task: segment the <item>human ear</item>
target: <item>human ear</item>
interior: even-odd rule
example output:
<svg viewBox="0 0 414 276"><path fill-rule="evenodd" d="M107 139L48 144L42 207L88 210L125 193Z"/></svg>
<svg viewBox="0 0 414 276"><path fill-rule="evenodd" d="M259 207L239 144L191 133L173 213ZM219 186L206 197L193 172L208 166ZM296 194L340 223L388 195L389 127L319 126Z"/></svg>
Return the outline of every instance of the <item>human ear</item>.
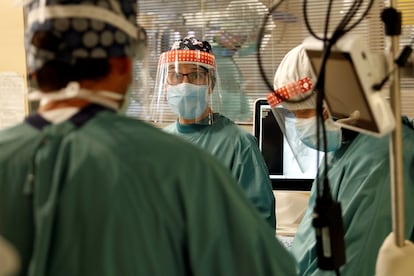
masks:
<svg viewBox="0 0 414 276"><path fill-rule="evenodd" d="M121 75L132 75L132 62L131 58L127 57L117 57L113 58L110 58L109 60L111 67L111 71L113 71L113 73Z"/></svg>

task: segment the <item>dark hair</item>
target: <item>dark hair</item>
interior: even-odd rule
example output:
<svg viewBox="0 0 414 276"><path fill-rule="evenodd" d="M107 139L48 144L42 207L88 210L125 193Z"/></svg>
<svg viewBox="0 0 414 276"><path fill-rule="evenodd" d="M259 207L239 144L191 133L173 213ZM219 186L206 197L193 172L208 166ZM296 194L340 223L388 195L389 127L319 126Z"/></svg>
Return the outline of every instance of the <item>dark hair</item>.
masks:
<svg viewBox="0 0 414 276"><path fill-rule="evenodd" d="M42 91L51 91L60 89L66 86L70 81L78 81L87 79L91 79L91 80L103 78L109 73L110 67L109 60L106 58L93 59L89 58L82 59L78 58L71 61L64 60L60 60L58 55L55 59L47 62L38 70L34 73L36 84ZM32 39L32 44L36 46L37 48L46 50L52 52L57 52L57 48L60 43L60 38L50 32L37 32Z"/></svg>
<svg viewBox="0 0 414 276"><path fill-rule="evenodd" d="M74 64L69 64L65 62L55 60L47 62L42 68L35 72L35 80L39 88L44 91L51 91L60 89L66 87L69 82L74 81L78 81L88 79L92 80L104 78L108 74L110 67L108 59L77 59Z"/></svg>

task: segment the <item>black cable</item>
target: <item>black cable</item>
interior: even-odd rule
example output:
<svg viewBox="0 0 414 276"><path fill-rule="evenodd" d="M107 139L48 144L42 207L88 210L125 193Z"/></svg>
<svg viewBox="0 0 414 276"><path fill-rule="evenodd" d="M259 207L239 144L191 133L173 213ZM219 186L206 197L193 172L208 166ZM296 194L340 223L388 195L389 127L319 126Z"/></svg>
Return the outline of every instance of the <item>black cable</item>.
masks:
<svg viewBox="0 0 414 276"><path fill-rule="evenodd" d="M398 58L394 60L394 65L391 70L385 76L380 82L373 85L372 88L375 91L380 91L385 84L388 80L390 76L394 73L394 71L405 66L409 58L413 51L412 47L410 45L406 45L403 49Z"/></svg>
<svg viewBox="0 0 414 276"><path fill-rule="evenodd" d="M309 23L307 16L307 0L304 0L303 5L303 9L305 18L305 22L309 32L317 39L324 41L325 50L324 51L321 65L315 91L317 91L317 120L318 118L317 127L317 137L319 137L320 129L322 126L322 130L324 145L324 151L326 152L327 143L325 127L323 117L323 109L322 105L324 96L324 78L326 63L329 56L331 47L344 35L358 25L366 16L372 7L373 3L373 0L370 1L362 15L354 24L347 28L349 24L361 8L362 4L362 0L355 1L351 6L336 28L332 35L329 39L326 37L328 32L328 27L326 23L329 21L331 2L329 2L328 10L326 15L324 35L323 39L316 35ZM327 179L328 170L327 163L327 157L325 153L324 162L325 167L324 174L324 178ZM317 190L319 191L318 195L324 194L324 192L320 193L319 171L318 169ZM326 180L324 182L324 190L329 188ZM316 147L320 148L319 139Z"/></svg>
<svg viewBox="0 0 414 276"><path fill-rule="evenodd" d="M323 90L324 82L325 66L330 53L331 48L341 36L347 32L343 31L355 15L359 9L362 3L361 1L355 1L338 25L330 39L327 38L329 27L329 21L332 5L332 1L330 1L328 7L325 22L324 36L323 39L325 49L322 61L321 69L320 69L316 87L318 87L317 92L317 109L316 107L317 115L317 137L320 137L321 129L322 127L322 136L324 143L324 152L327 152L327 141L326 132L323 115L323 108L324 88ZM318 194L319 197L330 193L330 189L328 181L328 170L327 153L324 157L324 181L322 191L321 188L319 170L318 171L316 182ZM307 4L306 0L304 2L304 15L307 16L306 10ZM320 142L318 138L317 143L317 148L320 149ZM317 164L319 164L319 153L318 151L317 160ZM305 16L305 22L308 22L307 18ZM306 25L311 29L309 24ZM311 30L310 31L311 33L315 33Z"/></svg>
<svg viewBox="0 0 414 276"><path fill-rule="evenodd" d="M334 0L330 0L328 5L327 12L325 20L325 26L324 37L324 41L326 41L328 34L330 19L331 12L333 1Z"/></svg>
<svg viewBox="0 0 414 276"><path fill-rule="evenodd" d="M335 270L335 274L338 276L340 275L340 272L338 268L336 269Z"/></svg>
<svg viewBox="0 0 414 276"><path fill-rule="evenodd" d="M324 122L323 109L323 101L325 93L324 87L325 81L325 75L327 62L331 51L331 49L334 45L333 41L329 41L327 45L325 46L325 50L323 55L322 64L323 65L320 70L320 76L322 76L318 79L319 87L317 98L317 113L319 118L321 122L322 130L324 145L324 153L325 151L324 160L324 165L325 169L324 172L324 176L323 189L322 196L327 195L330 197L331 191L330 193L330 188L328 180L328 164L327 143L326 130Z"/></svg>
<svg viewBox="0 0 414 276"><path fill-rule="evenodd" d="M324 123L323 112L323 106L322 106L324 91L323 93L323 88L319 87L317 91L321 91L321 93L317 93L317 105L316 109L317 115L316 119L317 121L317 137L320 137L321 129L322 125L322 132L324 144L324 152L327 153L327 144L326 131ZM331 11L333 2L333 0L330 0L327 9L325 20L325 24L323 42L325 48L326 48L326 44L328 40L328 35L330 20ZM320 157L320 139L318 138L317 143L317 150L318 148L317 157L317 166L319 165ZM319 179L320 179L318 167L317 168L317 184L318 196L320 193L320 183ZM323 159L325 168L328 167L326 153ZM318 80L319 83L324 83L324 75L320 78L323 78L323 80ZM327 63L323 58L322 63L323 64ZM324 179L327 179L327 175L324 173ZM324 187L323 190L327 190ZM316 88L318 85L316 83Z"/></svg>
<svg viewBox="0 0 414 276"><path fill-rule="evenodd" d="M366 9L359 19L355 21L356 22L347 29L345 29L345 31L346 33L350 31L358 25L368 14L372 7L374 3L374 0L371 0L368 4Z"/></svg>
<svg viewBox="0 0 414 276"><path fill-rule="evenodd" d="M362 17L357 20L357 23L353 24L349 27L349 25L362 6L362 0L358 0L353 3L333 32L331 37L327 38L331 5L330 1L325 20L325 27L323 41L324 48L320 67L315 89L317 96L316 112L317 112L317 138L322 130L325 154L324 159L324 173L321 177L320 170L318 169L316 185L317 193L314 209L312 224L315 229L316 239L316 250L318 258L318 267L325 270L334 270L336 275L340 275L339 267L346 263L344 234L343 230L341 204L332 198L328 177L327 141L326 132L323 115L323 106L325 78L326 68L331 49L339 39L360 23L372 7L372 0L369 4ZM329 250L332 250L332 254L327 255L324 248L329 246ZM306 24L309 28L310 34L314 33L310 25ZM320 142L318 138L317 143L317 148L320 149ZM308 2L304 0L304 10ZM318 36L313 36L317 39L321 40ZM319 182L323 179L323 185ZM304 11L306 17L308 12ZM307 17L304 22L308 22ZM323 229L327 230L324 233Z"/></svg>
<svg viewBox="0 0 414 276"><path fill-rule="evenodd" d="M354 2L340 22L337 27L333 33L331 39L330 37L330 42L332 45L336 43L341 37L347 33L346 28L346 27L351 21L355 15L358 11L362 3L362 0L360 0Z"/></svg>
<svg viewBox="0 0 414 276"><path fill-rule="evenodd" d="M313 37L319 40L323 40L324 39L320 37L313 31L311 26L309 22L307 11L307 0L304 0L303 3L303 8L302 8L304 19L305 24L307 29Z"/></svg>
<svg viewBox="0 0 414 276"><path fill-rule="evenodd" d="M263 39L266 26L269 19L274 12L284 1L285 0L281 0L281 1L273 5L265 16L263 20L262 24L260 28L258 37L257 42L257 54L256 58L259 69L260 74L267 87L270 91L274 91L274 87L268 79L265 72L262 61L261 52L262 39ZM277 97L279 100L288 102L293 103L299 103L305 101L314 95L312 93L298 100L296 100L288 99L284 97L277 93L274 93L275 97Z"/></svg>
<svg viewBox="0 0 414 276"><path fill-rule="evenodd" d="M324 146L324 150L325 154L323 159L325 168L324 173L324 182L323 187L321 192L319 169L317 171L317 176L316 180L317 190L318 191L317 196L320 197L325 193L326 194L330 189L329 185L327 185L328 177L327 147L327 141L326 132L323 115L323 103L324 93L325 73L325 69L330 52L330 48L334 45L328 41L323 54L321 62L321 66L315 88L316 94L317 95L316 100L317 125L317 137L321 137L319 135L322 127L322 131ZM320 149L320 143L319 139L317 140L318 156Z"/></svg>
<svg viewBox="0 0 414 276"><path fill-rule="evenodd" d="M388 80L391 75L399 68L404 67L407 63L407 62L413 51L411 46L414 42L414 36L408 45L404 46L403 50L400 53L398 57L394 60L393 65L391 69L380 82L373 85L372 88L375 91L380 91L385 84ZM385 31L389 36L398 35L402 32L400 27L401 23L401 14L396 9L392 8L388 8L383 11L381 17L385 25Z"/></svg>
<svg viewBox="0 0 414 276"><path fill-rule="evenodd" d="M266 76L265 70L264 70L261 57L261 53L260 48L261 50L262 41L267 23L272 14L284 1L285 0L281 0L281 1L273 5L265 16L261 27L259 33L257 41L257 61L260 73L263 80L270 91L274 90L273 86L269 81ZM275 93L275 95L283 100L285 100L284 98L279 95Z"/></svg>
<svg viewBox="0 0 414 276"><path fill-rule="evenodd" d="M318 37L314 31L313 31L308 19L307 8L307 0L303 0L303 12L306 26L309 32L316 38L323 41L325 48L329 49L347 32L356 26L366 15L372 6L373 0L371 0L363 15L357 22L357 23L346 29L347 26L351 21L359 10L362 4L362 0L355 1L340 22L333 33L332 37L328 39L327 35L329 26L331 9L333 1L331 0L328 7L325 22L324 38ZM260 73L266 85L271 92L275 89L266 76L262 61L261 53L262 39L264 36L265 29L270 16L284 1L282 0L271 7L264 19L258 35L257 50L257 61ZM324 151L326 152L327 143L325 125L318 122L323 122L323 114L322 105L324 93L323 86L324 81L321 76L325 74L320 69L320 74L317 83L321 84L318 90L319 100L317 100L317 114L319 114L317 117L317 137L319 137L320 130L320 126L322 126L322 130L324 145ZM313 93L299 100L287 99L276 93L273 94L282 101L294 103L303 102L313 95ZM325 53L325 64L330 51L330 50ZM327 169L327 162L325 154L324 163ZM317 144L318 150L320 147L319 140L318 139ZM327 170L325 170L325 179L327 179ZM319 164L319 155L317 158L317 164ZM317 180L317 187L319 180L319 174Z"/></svg>
<svg viewBox="0 0 414 276"><path fill-rule="evenodd" d="M308 17L308 0L303 0L303 12L305 25L312 36L319 40L323 41L324 47L325 49L323 55L321 67L319 71L319 75L316 83L314 91L317 91L317 138L322 128L325 153L327 149L327 141L326 132L323 115L324 82L325 69L328 58L332 47L339 39L358 25L367 15L373 6L374 0L370 0L366 8L361 17L356 20L354 24L348 26L362 7L363 1L359 0L354 1L335 29L330 38L328 36L329 26L333 0L330 0L326 14L325 23L324 36L322 37L318 36L313 30ZM275 91L273 86L266 76L262 61L261 52L262 41L269 18L273 13L285 0L281 0L270 8L264 19L258 35L257 48L257 62L261 76L270 91ZM319 180L320 176L318 171L316 185L317 183L318 196L324 195L329 188L327 181L328 177L327 154L325 154L324 159L325 170L324 171L324 181L323 190L321 194ZM273 94L280 100L293 103L303 102L313 95L313 93L299 100L287 99L276 93ZM320 142L318 138L317 144L317 148L320 149ZM317 164L319 164L319 154L318 157Z"/></svg>

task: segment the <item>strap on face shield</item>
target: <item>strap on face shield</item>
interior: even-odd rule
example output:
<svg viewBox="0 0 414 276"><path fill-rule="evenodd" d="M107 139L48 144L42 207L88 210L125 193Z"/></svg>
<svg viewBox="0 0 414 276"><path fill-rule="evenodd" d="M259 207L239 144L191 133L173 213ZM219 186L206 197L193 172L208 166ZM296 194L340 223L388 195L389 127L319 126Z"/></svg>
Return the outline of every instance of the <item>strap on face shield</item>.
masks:
<svg viewBox="0 0 414 276"><path fill-rule="evenodd" d="M294 82L293 82L279 88L272 92L267 95L267 100L271 107L274 107L281 103L281 102L286 101L299 94L308 92L312 90L312 82L310 78L306 77L298 81Z"/></svg>
<svg viewBox="0 0 414 276"><path fill-rule="evenodd" d="M214 55L209 53L197 50L173 50L171 51L165 52L160 55L159 62L159 66L164 65L164 66L171 63L173 64L184 63L192 63L197 65L204 66L208 69L215 68L215 60Z"/></svg>

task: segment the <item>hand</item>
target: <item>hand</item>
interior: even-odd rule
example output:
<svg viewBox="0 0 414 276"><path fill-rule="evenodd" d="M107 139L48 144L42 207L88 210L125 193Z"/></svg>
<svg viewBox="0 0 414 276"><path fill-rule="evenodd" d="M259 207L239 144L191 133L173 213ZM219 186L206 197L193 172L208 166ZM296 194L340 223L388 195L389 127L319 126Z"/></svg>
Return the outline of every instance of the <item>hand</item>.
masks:
<svg viewBox="0 0 414 276"><path fill-rule="evenodd" d="M360 111L356 110L352 112L349 117L341 119L338 119L336 122L345 124L350 125L355 125L358 121L360 117Z"/></svg>
<svg viewBox="0 0 414 276"><path fill-rule="evenodd" d="M376 269L376 276L403 276L414 275L414 244L410 241L405 241L403 247L398 247L395 242L395 237L392 231L387 237L381 247L377 258Z"/></svg>
<svg viewBox="0 0 414 276"><path fill-rule="evenodd" d="M9 275L13 275L17 273L19 269L20 264L17 252L16 251L12 245L3 238L0 235L0 276Z"/></svg>

